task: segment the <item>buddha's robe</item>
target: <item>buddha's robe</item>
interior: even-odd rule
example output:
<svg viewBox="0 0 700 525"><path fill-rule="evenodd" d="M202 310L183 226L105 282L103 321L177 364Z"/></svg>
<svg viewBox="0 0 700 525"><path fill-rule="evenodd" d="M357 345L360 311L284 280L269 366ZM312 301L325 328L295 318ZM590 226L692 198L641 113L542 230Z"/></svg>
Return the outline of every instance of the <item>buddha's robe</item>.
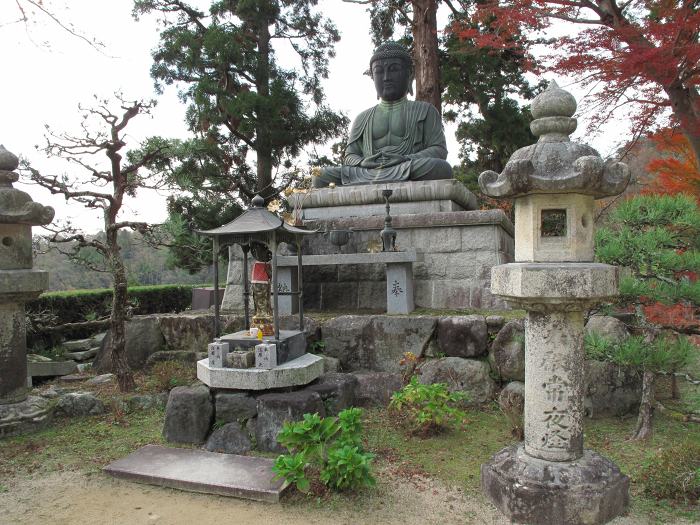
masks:
<svg viewBox="0 0 700 525"><path fill-rule="evenodd" d="M440 116L432 104L420 101L409 101L405 97L395 102L381 101L378 105L361 113L353 123L342 166L323 168L318 176L314 178L314 186L319 187L327 186L331 182L344 185L379 183L419 180L447 179L452 177L451 166L444 160L447 156L446 143ZM392 165L373 168L361 167L360 163L366 158L381 152L397 155L406 156L406 160Z"/></svg>

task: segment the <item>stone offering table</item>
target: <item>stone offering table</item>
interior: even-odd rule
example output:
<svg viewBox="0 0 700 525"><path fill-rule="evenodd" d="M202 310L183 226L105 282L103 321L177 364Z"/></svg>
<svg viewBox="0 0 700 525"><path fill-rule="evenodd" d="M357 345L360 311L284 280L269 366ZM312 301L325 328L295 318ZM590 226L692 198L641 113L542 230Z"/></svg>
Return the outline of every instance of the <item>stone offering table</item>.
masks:
<svg viewBox="0 0 700 525"><path fill-rule="evenodd" d="M26 350L25 303L39 296L48 286L48 272L33 269L31 225L41 225L50 223L54 215L53 209L34 202L28 194L12 187L12 183L18 181L18 175L12 171L18 167L18 158L0 145L0 438L25 432L42 427L50 421L51 411L46 399L27 395L27 361Z"/></svg>
<svg viewBox="0 0 700 525"><path fill-rule="evenodd" d="M514 306L526 310L525 343L524 443L506 448L495 455L489 463L482 465L481 480L483 491L507 517L517 523L574 525L604 523L623 513L629 503L629 480L610 460L583 448L584 385L584 313L595 305L618 294L618 267L593 262L594 199L623 192L629 178L629 169L622 163L604 164L597 152L588 146L570 142L568 135L576 129L574 97L553 83L533 101L531 130L539 137L538 144L515 151L502 173L483 172L478 180L483 191L490 196L515 198L516 233L515 240L515 263L493 267L491 274L491 291Z"/></svg>
<svg viewBox="0 0 700 525"><path fill-rule="evenodd" d="M407 314L415 310L414 297L413 263L423 260L422 254L417 254L415 250L393 251L368 253L313 255L304 257L303 266L320 266L382 264L386 265L386 301L388 314ZM290 256L278 258L279 274L278 280L280 288L279 293L283 296L279 303L280 315L289 315L297 312L296 305L290 296L284 296L285 291L297 289L297 258Z"/></svg>

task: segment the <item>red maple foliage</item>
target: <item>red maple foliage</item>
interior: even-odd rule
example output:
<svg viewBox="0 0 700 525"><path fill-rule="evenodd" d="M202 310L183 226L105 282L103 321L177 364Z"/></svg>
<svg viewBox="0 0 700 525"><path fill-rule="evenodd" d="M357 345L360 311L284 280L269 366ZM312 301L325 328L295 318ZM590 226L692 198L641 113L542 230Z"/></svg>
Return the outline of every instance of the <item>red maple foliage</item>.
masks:
<svg viewBox="0 0 700 525"><path fill-rule="evenodd" d="M558 52L551 55L551 69L558 73L577 77L583 86L590 89L593 126L605 123L620 109L632 124L635 137L671 121L686 137L696 159L700 159L700 44L698 40L700 29L700 0L489 0L476 3L471 19L490 26L488 31L477 34L472 24L451 28L460 36L471 39L480 46L498 49L508 46L513 33L525 27L536 30L548 29L553 20L562 20L584 28L550 42Z"/></svg>
<svg viewBox="0 0 700 525"><path fill-rule="evenodd" d="M663 155L650 161L647 166L647 170L656 176L648 189L653 192L667 194L686 193L695 196L700 204L700 170L693 151L686 137L672 129L666 128L656 133L651 137L657 150Z"/></svg>

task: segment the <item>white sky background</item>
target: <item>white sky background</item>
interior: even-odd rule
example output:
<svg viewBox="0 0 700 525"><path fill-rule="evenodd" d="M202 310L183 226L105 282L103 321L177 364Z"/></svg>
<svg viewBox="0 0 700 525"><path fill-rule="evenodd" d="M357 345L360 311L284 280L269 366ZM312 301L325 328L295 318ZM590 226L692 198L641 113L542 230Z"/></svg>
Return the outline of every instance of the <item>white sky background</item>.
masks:
<svg viewBox="0 0 700 525"><path fill-rule="evenodd" d="M133 2L129 0L74 0L55 2L57 14L64 20L71 22L79 32L105 43L104 53L99 53L81 40L71 36L43 15L37 15L27 29L23 23L8 23L20 17L14 0L0 0L0 43L3 80L0 85L0 142L11 152L29 159L34 167L45 173L60 173L76 167L51 160L35 149L36 145L44 146L45 124L57 132L64 131L78 133L81 115L77 104L90 105L94 96L109 98L117 90L121 90L127 99L156 98L158 103L151 117L139 115L128 124L127 147L136 147L141 140L152 135L184 138L188 136L184 121L185 105L178 99L176 87L168 87L164 95L156 96L149 71L152 63L151 52L159 42L158 27L155 16L146 16L136 23L131 16ZM335 0L322 0L318 3L341 31L341 40L336 46L336 56L330 64L330 78L324 83L328 106L346 113L351 119L377 101L371 78L363 75L373 50L369 32L369 17L363 6ZM87 210L77 203L70 203L36 186L17 184L37 201L56 208L56 222L70 220L90 233L102 229L102 218L97 210ZM164 194L141 190L135 199L128 199L120 218L162 223L166 215ZM458 146L454 137L455 126L446 127L450 163L458 164ZM448 15L443 8L438 25L443 27ZM191 2L205 8L211 3L207 0L196 0ZM585 119L580 118L578 136L586 126ZM606 154L599 139L592 144ZM572 89L577 98L581 95Z"/></svg>

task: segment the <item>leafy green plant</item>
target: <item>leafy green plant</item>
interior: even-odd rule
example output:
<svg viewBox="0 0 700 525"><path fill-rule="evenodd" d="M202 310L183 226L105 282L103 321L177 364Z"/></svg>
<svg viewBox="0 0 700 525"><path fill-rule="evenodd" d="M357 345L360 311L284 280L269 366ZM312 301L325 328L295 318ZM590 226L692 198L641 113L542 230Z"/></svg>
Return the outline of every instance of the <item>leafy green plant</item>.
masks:
<svg viewBox="0 0 700 525"><path fill-rule="evenodd" d="M390 412L401 417L408 425L412 433L425 435L440 432L459 425L465 421L467 415L456 406L467 400L467 395L463 392L450 392L446 384L442 383L437 383L426 385L420 383L415 375L407 385L393 395L389 407Z"/></svg>
<svg viewBox="0 0 700 525"><path fill-rule="evenodd" d="M326 347L326 345L325 341L321 340L316 340L309 344L309 349L307 350L311 353L323 353Z"/></svg>
<svg viewBox="0 0 700 525"><path fill-rule="evenodd" d="M656 454L645 463L641 475L644 493L657 499L667 499L692 503L697 502L700 497L700 444L687 442L676 444L660 453Z"/></svg>
<svg viewBox="0 0 700 525"><path fill-rule="evenodd" d="M363 451L361 440L361 410L357 408L350 408L340 412L338 417L321 418L318 414L305 414L302 421L286 423L278 436L278 440L289 452L278 457L273 468L276 475L295 485L298 490L305 492L310 489L311 483L308 476L312 473L318 473L320 481L333 490L350 490L374 485L375 481L371 473L371 463L374 456Z"/></svg>
<svg viewBox="0 0 700 525"><path fill-rule="evenodd" d="M332 448L329 452L326 464L320 474L321 481L332 489L340 491L360 487L371 487L375 485L375 480L371 473L371 463L373 458L373 454L363 453L358 446L346 445Z"/></svg>

